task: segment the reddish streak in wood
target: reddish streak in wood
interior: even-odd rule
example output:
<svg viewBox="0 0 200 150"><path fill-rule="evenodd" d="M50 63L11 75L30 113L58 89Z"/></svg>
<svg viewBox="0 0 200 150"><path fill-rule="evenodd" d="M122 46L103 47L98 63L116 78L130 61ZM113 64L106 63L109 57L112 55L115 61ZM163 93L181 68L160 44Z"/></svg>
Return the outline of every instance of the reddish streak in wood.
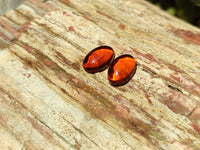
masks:
<svg viewBox="0 0 200 150"><path fill-rule="evenodd" d="M70 4L70 1L69 0L59 0L65 4L68 4L66 5Z"/></svg>
<svg viewBox="0 0 200 150"><path fill-rule="evenodd" d="M145 94L145 96L150 104L153 105L151 99L150 101L150 96L147 94Z"/></svg>
<svg viewBox="0 0 200 150"><path fill-rule="evenodd" d="M83 62L83 66L86 72L91 73L101 72L102 71L106 69L110 64L113 60L115 56L114 52L112 48L108 46L102 46L98 47L94 49L86 55L86 56Z"/></svg>
<svg viewBox="0 0 200 150"><path fill-rule="evenodd" d="M7 42L9 42L11 39L1 32L0 33L0 37Z"/></svg>
<svg viewBox="0 0 200 150"><path fill-rule="evenodd" d="M192 121L191 125L196 132L197 130L197 132L200 136L200 126L197 124L193 122Z"/></svg>
<svg viewBox="0 0 200 150"><path fill-rule="evenodd" d="M71 31L75 32L75 30L73 26L70 26L69 29L69 31Z"/></svg>
<svg viewBox="0 0 200 150"><path fill-rule="evenodd" d="M98 12L99 14L104 16L114 21L118 21L104 12L100 11L97 10L97 14Z"/></svg>
<svg viewBox="0 0 200 150"><path fill-rule="evenodd" d="M109 67L108 74L108 78L111 85L116 86L121 86L125 84L132 78L136 71L136 62L134 58L130 55L121 55L113 61Z"/></svg>
<svg viewBox="0 0 200 150"><path fill-rule="evenodd" d="M1 19L0 20L0 26L6 30L10 33L16 34L17 33L19 32L14 28L12 27L7 23L5 23L7 22Z"/></svg>
<svg viewBox="0 0 200 150"><path fill-rule="evenodd" d="M195 44L200 45L200 34L196 34L190 31L188 31L181 29L170 29L170 31L171 31L176 35L180 36L187 41Z"/></svg>
<svg viewBox="0 0 200 150"><path fill-rule="evenodd" d="M125 29L125 25L121 23L120 23L118 27L123 30Z"/></svg>

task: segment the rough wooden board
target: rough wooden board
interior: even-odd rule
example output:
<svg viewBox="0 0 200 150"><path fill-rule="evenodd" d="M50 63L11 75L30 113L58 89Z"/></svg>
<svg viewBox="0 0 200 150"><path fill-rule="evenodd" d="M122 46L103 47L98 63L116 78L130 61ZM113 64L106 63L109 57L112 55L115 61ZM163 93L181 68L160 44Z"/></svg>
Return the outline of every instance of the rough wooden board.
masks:
<svg viewBox="0 0 200 150"><path fill-rule="evenodd" d="M1 90L0 99L0 130L3 134L14 147L29 149L135 149L200 149L199 109L200 93L200 64L199 29L189 25L168 15L147 3L140 0L129 1L112 0L96 1L78 0L74 1L54 0L43 3L39 1L29 0L19 7L16 14L20 13L22 19L17 21L21 31L17 31L16 37L8 48L0 51L0 86ZM135 76L127 85L117 88L110 86L107 80L106 71L93 75L86 73L81 66L84 56L92 49L99 45L108 45L114 48L117 56L126 53L132 54L137 60L138 68ZM35 20L29 23L22 18L30 18ZM7 147L6 143L1 143L0 147ZM43 7L47 4L53 7ZM23 13L31 9L30 13ZM9 20L14 20L19 17L17 17Z"/></svg>

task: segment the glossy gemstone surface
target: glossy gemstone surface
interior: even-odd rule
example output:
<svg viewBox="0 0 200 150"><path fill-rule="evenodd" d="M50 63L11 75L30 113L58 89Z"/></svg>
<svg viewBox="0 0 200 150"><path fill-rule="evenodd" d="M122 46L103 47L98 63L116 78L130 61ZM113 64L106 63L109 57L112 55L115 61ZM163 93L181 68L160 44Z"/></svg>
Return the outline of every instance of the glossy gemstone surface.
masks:
<svg viewBox="0 0 200 150"><path fill-rule="evenodd" d="M89 52L86 56L83 62L83 68L84 68L86 72L91 73L101 72L102 71L106 69L114 59L115 55L113 49L111 47L107 46L101 46L99 47L98 47Z"/></svg>
<svg viewBox="0 0 200 150"><path fill-rule="evenodd" d="M111 85L116 86L121 86L127 83L132 78L136 71L137 65L135 59L130 55L122 55L118 57L110 64L108 71L108 79Z"/></svg>

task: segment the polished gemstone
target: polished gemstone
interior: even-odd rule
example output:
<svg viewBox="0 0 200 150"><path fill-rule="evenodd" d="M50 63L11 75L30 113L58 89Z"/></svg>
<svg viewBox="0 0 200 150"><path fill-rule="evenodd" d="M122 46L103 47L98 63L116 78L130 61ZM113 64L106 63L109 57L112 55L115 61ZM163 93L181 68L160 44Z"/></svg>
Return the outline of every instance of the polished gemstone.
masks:
<svg viewBox="0 0 200 150"><path fill-rule="evenodd" d="M130 55L125 54L118 57L110 64L108 71L108 79L111 85L116 86L121 86L127 83L132 78L136 71L137 65L135 59Z"/></svg>
<svg viewBox="0 0 200 150"><path fill-rule="evenodd" d="M107 46L101 46L99 47L98 47L89 52L86 56L83 62L83 68L84 68L86 72L91 73L95 73L100 72L106 69L114 59L115 55L113 49L111 47Z"/></svg>

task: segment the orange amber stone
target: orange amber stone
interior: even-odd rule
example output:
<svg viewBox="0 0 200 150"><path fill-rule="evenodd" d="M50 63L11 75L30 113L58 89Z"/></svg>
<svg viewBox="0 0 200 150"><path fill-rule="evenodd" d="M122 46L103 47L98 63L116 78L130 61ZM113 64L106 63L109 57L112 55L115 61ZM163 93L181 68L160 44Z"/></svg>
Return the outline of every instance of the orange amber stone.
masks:
<svg viewBox="0 0 200 150"><path fill-rule="evenodd" d="M122 55L116 58L110 65L108 71L108 79L111 85L116 86L121 86L127 83L132 78L136 71L137 65L135 59L130 55L129 55L125 54L127 55Z"/></svg>
<svg viewBox="0 0 200 150"><path fill-rule="evenodd" d="M86 72L91 73L101 72L102 71L106 69L110 64L113 60L115 56L114 52L112 48L108 46L101 46L99 47L98 47L94 49L86 55L86 56L83 62L83 68L84 68Z"/></svg>

